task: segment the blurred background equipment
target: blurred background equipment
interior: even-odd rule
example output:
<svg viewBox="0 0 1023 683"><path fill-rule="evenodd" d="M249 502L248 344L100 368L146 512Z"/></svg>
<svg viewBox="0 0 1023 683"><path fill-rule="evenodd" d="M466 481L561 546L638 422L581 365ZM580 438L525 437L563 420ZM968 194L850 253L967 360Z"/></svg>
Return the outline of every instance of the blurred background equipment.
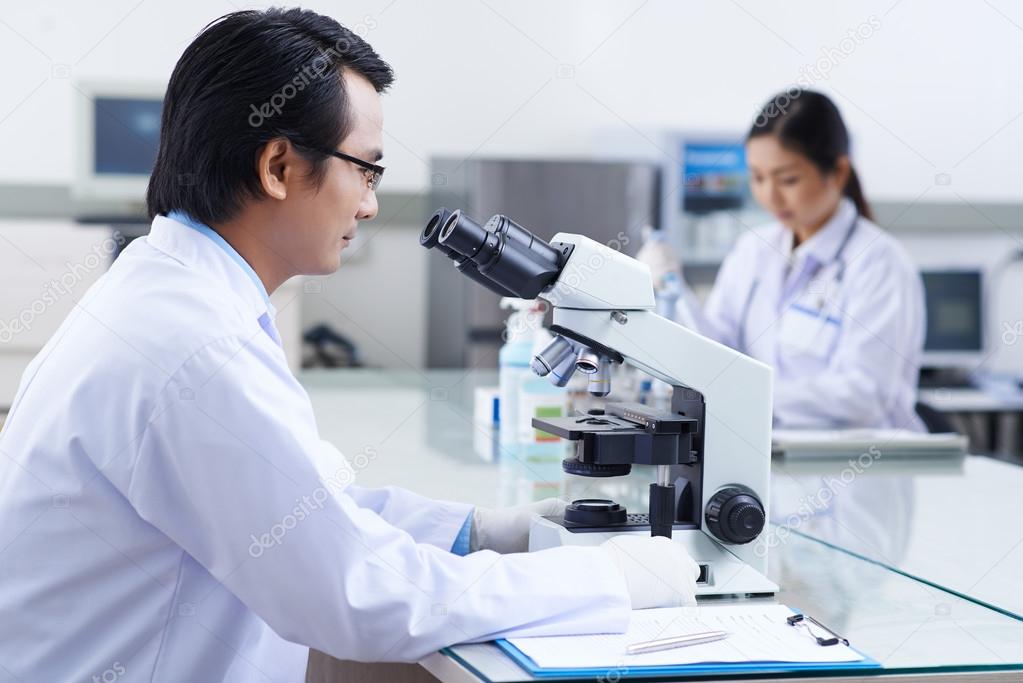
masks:
<svg viewBox="0 0 1023 683"><path fill-rule="evenodd" d="M984 309L983 274L979 269L964 269L925 270L921 274L924 283L926 307L926 333L921 374L921 386L971 386L970 373L980 364L985 351L985 325L987 320Z"/></svg>
<svg viewBox="0 0 1023 683"><path fill-rule="evenodd" d="M463 207L470 216L510 215L523 225L537 228L536 235L546 241L556 232L577 232L630 256L640 248L642 226L658 223L660 212L660 167L656 164L627 162L499 159L473 160L437 157L431 161L431 176L442 180L431 191L431 202L436 206ZM426 360L429 367L494 367L497 363L504 319L498 305L499 295L472 282L457 271L447 259L430 258L427 267L429 314L427 321Z"/></svg>
<svg viewBox="0 0 1023 683"><path fill-rule="evenodd" d="M139 203L143 202L150 173L155 162L159 139L164 88L155 84L100 83L87 81L76 84L83 96L76 98L76 175L73 187L76 195L84 199L113 199Z"/></svg>

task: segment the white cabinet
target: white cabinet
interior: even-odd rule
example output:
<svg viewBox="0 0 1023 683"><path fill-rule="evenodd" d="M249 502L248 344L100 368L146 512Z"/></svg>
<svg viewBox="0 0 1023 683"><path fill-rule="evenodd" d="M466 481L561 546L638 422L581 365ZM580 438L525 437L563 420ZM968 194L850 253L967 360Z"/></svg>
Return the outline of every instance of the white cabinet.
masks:
<svg viewBox="0 0 1023 683"><path fill-rule="evenodd" d="M0 220L0 410L10 406L26 365L39 351L85 292L107 269L117 246L108 228L97 226L83 226L67 221L45 220Z"/></svg>
<svg viewBox="0 0 1023 683"><path fill-rule="evenodd" d="M117 246L109 226L88 225L56 220L2 220L0 224L0 411L7 409L12 403L24 369L52 335L77 302L110 265ZM302 279L295 277L274 294L273 301L279 312L277 323L291 367L298 371L301 354L301 325Z"/></svg>

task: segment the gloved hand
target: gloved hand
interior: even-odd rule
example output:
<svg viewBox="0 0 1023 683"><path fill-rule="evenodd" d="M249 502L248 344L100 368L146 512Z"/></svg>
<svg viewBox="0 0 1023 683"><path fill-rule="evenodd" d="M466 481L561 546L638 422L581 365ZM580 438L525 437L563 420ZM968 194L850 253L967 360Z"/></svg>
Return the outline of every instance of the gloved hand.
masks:
<svg viewBox="0 0 1023 683"><path fill-rule="evenodd" d="M666 240L666 234L661 230L644 229L644 243L636 255L636 259L650 268L655 290L660 290L664 285L666 275L673 272L682 282L682 263L680 258Z"/></svg>
<svg viewBox="0 0 1023 683"><path fill-rule="evenodd" d="M562 514L568 502L555 498L550 498L538 502L498 509L491 509L479 507L474 509L470 535L470 552L486 549L502 553L528 552L528 542L530 525L534 517L538 515L542 516Z"/></svg>
<svg viewBox="0 0 1023 683"><path fill-rule="evenodd" d="M613 536L598 547L606 552L612 561L624 575L633 609L641 609L687 605L695 604L696 581L699 575L699 567L682 544L663 537L653 537L635 534Z"/></svg>

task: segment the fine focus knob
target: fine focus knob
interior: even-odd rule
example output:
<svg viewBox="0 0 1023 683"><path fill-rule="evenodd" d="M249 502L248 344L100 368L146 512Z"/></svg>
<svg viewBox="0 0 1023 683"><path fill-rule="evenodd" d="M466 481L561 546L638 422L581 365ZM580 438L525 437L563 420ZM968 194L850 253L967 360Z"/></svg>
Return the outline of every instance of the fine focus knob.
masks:
<svg viewBox="0 0 1023 683"><path fill-rule="evenodd" d="M728 486L714 494L707 505L705 516L708 530L717 538L728 543L739 544L749 543L757 537L764 528L766 517L762 503L752 490L741 486Z"/></svg>

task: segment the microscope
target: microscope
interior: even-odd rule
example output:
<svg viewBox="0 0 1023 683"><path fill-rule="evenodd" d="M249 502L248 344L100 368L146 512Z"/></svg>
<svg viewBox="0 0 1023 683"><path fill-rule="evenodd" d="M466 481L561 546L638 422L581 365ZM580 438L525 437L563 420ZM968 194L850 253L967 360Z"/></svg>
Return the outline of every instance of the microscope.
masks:
<svg viewBox="0 0 1023 683"><path fill-rule="evenodd" d="M611 499L573 500L562 516L538 518L530 528L530 551L565 545L595 545L622 533L661 535L683 544L700 567L697 589L698 596L773 595L779 588L767 578L767 543L756 543L765 532L771 461L772 376L770 367L656 314L651 276L648 266L580 234L557 233L549 244L504 215L495 215L482 226L464 213L441 208L431 216L419 239L422 247L439 249L469 278L500 295L528 299L541 298L552 304L554 341L532 360L533 371L564 387L577 371L588 376L588 391L599 398L611 394L611 365L626 363L672 386L670 410L661 411L639 403L609 402L582 415L533 420L533 427L575 443L575 454L562 462L565 473L587 477L615 477L629 475L634 465L654 467L647 512L631 513Z"/></svg>

